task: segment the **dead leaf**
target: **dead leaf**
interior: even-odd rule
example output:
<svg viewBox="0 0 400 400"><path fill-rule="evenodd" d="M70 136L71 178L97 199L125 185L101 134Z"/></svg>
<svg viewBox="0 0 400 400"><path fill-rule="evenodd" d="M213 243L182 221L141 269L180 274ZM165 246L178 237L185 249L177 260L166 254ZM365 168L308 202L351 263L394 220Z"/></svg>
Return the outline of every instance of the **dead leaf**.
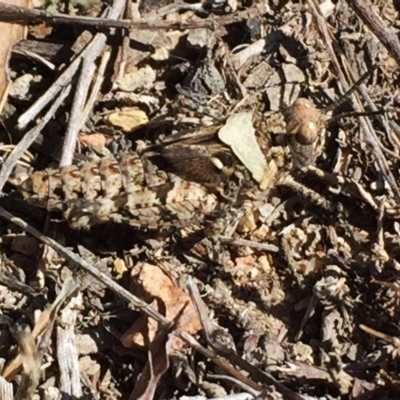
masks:
<svg viewBox="0 0 400 400"><path fill-rule="evenodd" d="M266 241L266 239L268 235L270 232L270 228L268 225L264 224L257 229L253 232L252 231L251 239L256 241L261 242Z"/></svg>
<svg viewBox="0 0 400 400"><path fill-rule="evenodd" d="M243 209L245 210L245 214L240 220L237 227L237 231L241 233L253 232L257 227L257 223L259 219L259 214L257 209L253 206L252 202L248 201L245 201L243 205Z"/></svg>
<svg viewBox="0 0 400 400"><path fill-rule="evenodd" d="M225 269L230 273L236 278L241 278L248 275L252 270L253 272L256 265L256 260L254 256L250 254L245 256L235 258L234 263L230 264L229 266L227 265Z"/></svg>
<svg viewBox="0 0 400 400"><path fill-rule="evenodd" d="M251 173L253 177L258 183L262 183L267 170L267 163L264 155L259 146L255 136L255 130L253 126L253 112L240 112L229 117L224 127L221 128L218 134L220 140L224 143L228 145L243 164Z"/></svg>
<svg viewBox="0 0 400 400"><path fill-rule="evenodd" d="M270 273L272 269L270 260L268 256L267 255L263 255L259 257L258 262L258 263L262 268L265 273Z"/></svg>
<svg viewBox="0 0 400 400"><path fill-rule="evenodd" d="M377 384L356 378L355 377L353 388L352 386L351 397L354 399L361 399L368 394L370 394L367 392L373 392L376 388ZM372 396L369 398L373 398Z"/></svg>
<svg viewBox="0 0 400 400"><path fill-rule="evenodd" d="M95 340L90 335L86 334L77 334L75 340L75 345L79 355L83 355L83 356L91 354L96 354L100 351L99 350L98 346Z"/></svg>
<svg viewBox="0 0 400 400"><path fill-rule="evenodd" d="M301 260L298 261L298 272L303 275L312 274L317 273L323 270L326 266L326 256L320 252L316 252L316 254L311 256L307 259Z"/></svg>
<svg viewBox="0 0 400 400"><path fill-rule="evenodd" d="M330 374L326 370L316 366L307 364L303 362L299 361L293 361L291 369L284 372L285 375L291 377L303 377L309 380L319 380L329 382L331 382Z"/></svg>
<svg viewBox="0 0 400 400"><path fill-rule="evenodd" d="M162 61L168 59L171 50L175 49L178 44L180 39L185 33L177 30L168 32L161 30L156 32L151 30L136 29L132 29L129 35L131 39L144 45L145 46L150 46L154 49L154 53L151 56L151 58L157 61Z"/></svg>
<svg viewBox="0 0 400 400"><path fill-rule="evenodd" d="M29 28L29 34L33 36L34 38L39 39L44 39L52 33L53 29L53 27L46 24L46 23L42 23L33 26Z"/></svg>
<svg viewBox="0 0 400 400"><path fill-rule="evenodd" d="M254 256L252 255L246 255L248 256L240 257L239 257L235 259L236 267L245 271L250 269L254 267L256 260Z"/></svg>
<svg viewBox="0 0 400 400"><path fill-rule="evenodd" d="M7 98L11 86L11 82L9 81L7 73L7 67L9 56L9 54L14 43L26 37L26 27L18 24L13 24L0 22L1 39L0 42L0 113L1 113ZM30 7L29 0L6 0L5 3L21 7Z"/></svg>
<svg viewBox="0 0 400 400"><path fill-rule="evenodd" d="M120 111L110 114L105 118L107 123L115 127L120 128L126 133L130 133L141 126L145 124L149 121L148 117L145 112L141 110L134 107L129 108L125 108Z"/></svg>
<svg viewBox="0 0 400 400"><path fill-rule="evenodd" d="M282 69L285 76L285 81L289 83L301 83L305 81L306 79L303 71L294 64L290 63L283 63L282 65Z"/></svg>
<svg viewBox="0 0 400 400"><path fill-rule="evenodd" d="M148 353L149 359L129 399L130 400L153 400L158 383L163 375L169 369L169 358L171 351L171 346L175 338L174 338L173 333L170 333L168 329L164 328L164 332L161 333L152 344Z"/></svg>
<svg viewBox="0 0 400 400"><path fill-rule="evenodd" d="M195 307L189 295L184 292L178 287L174 283L160 267L153 265L144 263L136 266L132 272L132 277L146 295L153 300L151 306L164 315L168 319L175 322L176 327L191 334L197 333L201 328L201 324ZM159 329L158 322L142 314L122 337L122 342L125 347L145 347L153 341ZM178 338L174 338L171 349L176 350L180 349L183 345L182 341Z"/></svg>
<svg viewBox="0 0 400 400"><path fill-rule="evenodd" d="M62 304L74 293L80 288L72 278L68 278L64 283L60 292L49 308L43 311L32 331L32 338L36 339L44 334L52 325ZM14 379L21 369L23 358L20 352L16 357L9 362L1 372L1 376L10 381Z"/></svg>
<svg viewBox="0 0 400 400"><path fill-rule="evenodd" d="M79 359L79 363L80 371L81 374L85 374L90 377L94 377L95 376L100 375L101 368L99 363L91 358L90 356L84 356Z"/></svg>
<svg viewBox="0 0 400 400"><path fill-rule="evenodd" d="M113 266L113 270L116 274L121 275L122 275L128 270L126 266L126 264L124 260L120 258L118 258L114 260Z"/></svg>
<svg viewBox="0 0 400 400"><path fill-rule="evenodd" d="M151 89L156 79L156 75L154 70L148 65L142 68L132 67L129 69L127 68L124 72L118 79L116 83L120 89L127 92L131 92L143 90L147 90Z"/></svg>
<svg viewBox="0 0 400 400"><path fill-rule="evenodd" d="M21 76L15 79L14 80L11 87L9 91L9 95L11 98L23 101L31 98L32 87L43 79L41 76L35 75L28 73L26 73Z"/></svg>
<svg viewBox="0 0 400 400"><path fill-rule="evenodd" d="M200 49L204 48L208 48L212 47L212 46L215 41L215 33L211 30L208 28L196 28L198 29L193 29L189 31L187 38L188 45L192 46L192 47Z"/></svg>
<svg viewBox="0 0 400 400"><path fill-rule="evenodd" d="M82 147L86 148L90 146L95 146L101 148L105 147L107 142L107 140L106 136L100 133L93 133L89 134L80 134L79 137L79 141Z"/></svg>

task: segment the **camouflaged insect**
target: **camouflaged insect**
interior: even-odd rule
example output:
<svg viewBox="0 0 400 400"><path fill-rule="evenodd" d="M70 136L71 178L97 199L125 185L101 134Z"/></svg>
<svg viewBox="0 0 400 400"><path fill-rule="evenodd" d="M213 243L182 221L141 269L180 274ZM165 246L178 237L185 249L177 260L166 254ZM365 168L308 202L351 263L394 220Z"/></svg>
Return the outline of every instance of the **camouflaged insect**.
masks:
<svg viewBox="0 0 400 400"><path fill-rule="evenodd" d="M72 228L84 228L107 222L128 223L132 225L156 228L162 226L186 224L195 221L217 209L219 199L233 204L243 188L253 188L254 180L263 191L278 183L280 174L272 159L267 160L265 153L268 149L268 142L259 137L253 141L245 138L242 146L240 141L244 130L252 129L251 116L244 129L219 125L204 128L197 132L170 137L160 145L151 146L146 158L136 152L127 153L115 158L107 158L100 161L86 163L79 166L74 165L59 169L49 169L32 174L19 188L28 202L51 211L61 211L64 217ZM313 162L320 151L321 114L307 99L298 99L283 115L288 133L291 138L290 145L295 167L305 167ZM153 177L149 180L146 167L151 159ZM234 145L230 141L234 128L238 136ZM261 158L263 162L253 166L252 162ZM246 113L238 114L242 121ZM260 157L255 157L256 149Z"/></svg>
<svg viewBox="0 0 400 400"><path fill-rule="evenodd" d="M210 193L201 185L183 180L175 176L169 178L164 174L160 174L159 178L165 182L154 188L147 187L142 162L137 153L133 152L122 155L118 158L107 158L97 162L89 162L78 166L74 165L59 169L49 169L34 173L21 184L21 191L25 199L36 206L45 208L51 211L62 211L64 217L72 228L86 228L90 226L107 222L127 223L138 226L158 227L170 223L181 222L194 220L200 209L205 215L210 213L217 207L217 200L215 195Z"/></svg>

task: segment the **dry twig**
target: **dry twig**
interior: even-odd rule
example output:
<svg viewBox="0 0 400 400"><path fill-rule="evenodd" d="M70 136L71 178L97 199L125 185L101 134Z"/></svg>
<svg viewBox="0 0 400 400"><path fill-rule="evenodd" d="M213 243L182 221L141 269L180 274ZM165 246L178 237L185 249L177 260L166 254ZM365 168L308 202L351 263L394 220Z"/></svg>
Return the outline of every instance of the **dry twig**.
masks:
<svg viewBox="0 0 400 400"><path fill-rule="evenodd" d="M138 29L154 30L167 29L176 29L180 30L204 28L214 29L216 25L222 26L244 21L252 17L259 15L260 11L257 7L252 7L244 11L235 13L237 15L227 16L214 16L212 20L182 21L168 21L157 20L153 21L117 20L117 17L103 18L98 18L78 16L71 16L57 13L50 15L44 11L19 7L4 3L0 3L0 21L23 24L44 23L48 25L58 25L63 24L90 27L101 29L111 28L124 29L129 29L133 28Z"/></svg>
<svg viewBox="0 0 400 400"><path fill-rule="evenodd" d="M387 26L378 14L373 10L372 6L365 1L361 0L347 0L356 13L377 37L396 60L400 67L400 42L397 35L395 31Z"/></svg>
<svg viewBox="0 0 400 400"><path fill-rule="evenodd" d="M54 115L58 109L70 92L71 88L71 85L68 85L60 94L54 102L48 111L36 127L32 128L30 131L25 134L23 138L18 144L7 158L2 167L0 177L0 193L11 174L15 166L34 141L35 141L41 132L44 127L50 120Z"/></svg>
<svg viewBox="0 0 400 400"><path fill-rule="evenodd" d="M275 253L279 251L279 249L277 246L265 243L260 243L255 241L243 239L237 239L231 238L227 236L218 235L214 238L218 240L222 243L230 245L242 247L246 246L260 251L274 252Z"/></svg>
<svg viewBox="0 0 400 400"><path fill-rule="evenodd" d="M15 217L0 206L0 216L6 219L20 227L39 240L55 249L61 255L74 265L81 268L107 287L130 304L135 309L139 310L155 320L163 326L167 326L171 323L165 317L156 311L146 303L123 288L111 278L106 275L74 253L57 242L41 233L21 219ZM291 400L302 400L301 396L293 392L267 374L256 368L238 356L232 356L238 366L247 370L252 378L260 382L269 385L274 385L280 391L286 394L287 398ZM196 350L227 372L237 377L240 372L235 369L232 365L214 354L212 351L208 350L201 345L190 335L178 329L174 331L176 335L189 344ZM259 385L246 378L255 390L262 390L262 386Z"/></svg>
<svg viewBox="0 0 400 400"><path fill-rule="evenodd" d="M62 312L62 325L57 327L57 357L60 373L60 384L59 388L63 395L65 396L69 395L71 399L81 397L83 393L81 385L79 362L79 356L78 351L75 345L75 334L74 332L77 315L78 312L70 307L66 307Z"/></svg>
<svg viewBox="0 0 400 400"><path fill-rule="evenodd" d="M32 337L35 339L44 335L50 329L61 306L72 294L76 292L78 286L71 277L64 282L62 289L53 303L47 310L43 311L32 332ZM22 359L20 354L10 361L2 371L0 375L11 381L21 369Z"/></svg>
<svg viewBox="0 0 400 400"><path fill-rule="evenodd" d="M372 151L379 167L377 168L383 173L395 195L400 200L400 190L394 177L390 169L389 164L383 153L381 144L378 137L373 128L370 120L364 117L360 117L360 120L364 136ZM316 20L318 29L325 43L336 73L339 78L339 82L344 91L348 91L350 86L342 71L341 67L333 47L331 37L329 34L327 24L320 12L314 0L307 0L307 1ZM355 107L355 111L360 112L364 111L361 103L355 93L351 93L351 97L353 101L353 106ZM349 72L354 82L358 81L358 78L351 68L349 68ZM377 111L376 107L371 111Z"/></svg>

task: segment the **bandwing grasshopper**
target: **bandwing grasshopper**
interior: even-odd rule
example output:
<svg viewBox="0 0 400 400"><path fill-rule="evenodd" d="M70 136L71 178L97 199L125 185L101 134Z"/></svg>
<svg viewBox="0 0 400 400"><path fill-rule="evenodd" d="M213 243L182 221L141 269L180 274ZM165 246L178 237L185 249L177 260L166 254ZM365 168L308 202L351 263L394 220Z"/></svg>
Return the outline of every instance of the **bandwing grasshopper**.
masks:
<svg viewBox="0 0 400 400"><path fill-rule="evenodd" d="M86 228L93 225L111 221L139 226L157 227L162 225L179 223L192 220L195 215L206 215L212 213L218 206L217 196L234 203L242 187L249 187L253 185L251 175L264 190L273 185L278 179L276 167L271 169L272 161L260 161L261 167L254 165L255 154L264 156L259 148L266 148L265 143L251 139L251 148L243 152L242 148L249 145L249 139L245 139L242 147L240 141L249 124L247 114L242 112L247 122L243 131L235 143L225 134L221 136L223 125L218 125L202 128L194 132L174 135L166 138L160 144L147 147L137 152L126 153L114 158L108 158L98 161L85 163L79 166L74 165L60 169L50 169L33 173L21 186L21 191L25 199L29 202L52 211L62 211L64 217L72 228ZM293 154L301 155L311 149L311 156L300 157L302 166L309 164L316 158L315 144L319 138L320 113L305 99L299 99L283 114L291 137L291 146ZM307 118L305 123L302 115Z"/></svg>

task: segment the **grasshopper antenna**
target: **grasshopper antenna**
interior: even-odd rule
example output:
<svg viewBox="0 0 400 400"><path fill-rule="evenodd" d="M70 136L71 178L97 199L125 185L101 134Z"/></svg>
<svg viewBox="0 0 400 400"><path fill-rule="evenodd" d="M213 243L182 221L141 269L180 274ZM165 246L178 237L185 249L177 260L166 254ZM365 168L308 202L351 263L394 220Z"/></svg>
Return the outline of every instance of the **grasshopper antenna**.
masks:
<svg viewBox="0 0 400 400"><path fill-rule="evenodd" d="M375 67L371 67L373 68L364 73L352 86L347 92L336 101L335 101L328 107L324 109L325 115L338 107L350 99L351 94L356 90L359 90L360 85L370 76L375 69ZM370 116L384 114L386 110L382 109L375 111L355 112L353 111L341 113L335 116L327 118L327 122L331 123L340 119L348 117L357 116L355 117Z"/></svg>
<svg viewBox="0 0 400 400"><path fill-rule="evenodd" d="M358 90L359 86L371 75L375 68L374 66L371 70L369 70L362 75L352 86L349 90L345 93L336 101L335 101L328 107L323 110L327 113L337 108L341 105L346 102L350 99L350 95L356 90Z"/></svg>

